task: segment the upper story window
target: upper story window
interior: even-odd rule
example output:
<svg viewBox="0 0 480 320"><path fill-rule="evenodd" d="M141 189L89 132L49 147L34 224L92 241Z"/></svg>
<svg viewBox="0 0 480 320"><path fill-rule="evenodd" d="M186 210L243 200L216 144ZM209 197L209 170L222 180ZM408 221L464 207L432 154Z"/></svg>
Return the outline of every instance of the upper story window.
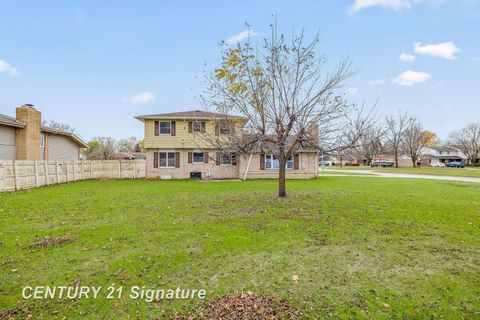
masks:
<svg viewBox="0 0 480 320"><path fill-rule="evenodd" d="M162 134L166 134L170 135L171 133L171 122L159 122L159 133Z"/></svg>
<svg viewBox="0 0 480 320"><path fill-rule="evenodd" d="M220 134L230 134L231 132L231 123L228 121L222 120L224 121L220 121L219 126L219 130Z"/></svg>
<svg viewBox="0 0 480 320"><path fill-rule="evenodd" d="M40 135L40 148L44 148L45 144L45 135L46 134L42 133Z"/></svg>
<svg viewBox="0 0 480 320"><path fill-rule="evenodd" d="M205 125L202 122L198 121L194 121L192 124L193 132L202 132L202 125Z"/></svg>
<svg viewBox="0 0 480 320"><path fill-rule="evenodd" d="M270 155L265 155L265 168L268 169L279 169L279 161L277 156L269 154ZM288 169L293 169L294 167L293 157L292 156L287 160L286 167Z"/></svg>

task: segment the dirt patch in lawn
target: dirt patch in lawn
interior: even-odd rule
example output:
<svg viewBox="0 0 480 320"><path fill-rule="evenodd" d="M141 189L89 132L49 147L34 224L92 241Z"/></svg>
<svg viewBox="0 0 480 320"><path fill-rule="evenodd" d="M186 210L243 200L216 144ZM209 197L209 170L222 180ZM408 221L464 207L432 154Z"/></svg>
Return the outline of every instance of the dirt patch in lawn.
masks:
<svg viewBox="0 0 480 320"><path fill-rule="evenodd" d="M35 248L46 247L44 248L55 246L60 244L69 243L75 242L76 240L74 237L70 236L63 236L55 237L47 236L43 238L36 238L35 243L29 246L31 248Z"/></svg>
<svg viewBox="0 0 480 320"><path fill-rule="evenodd" d="M32 314L31 310L30 310L25 307L18 307L14 308L9 308L2 311L0 311L0 320L13 319L30 319L32 318Z"/></svg>
<svg viewBox="0 0 480 320"><path fill-rule="evenodd" d="M260 320L267 319L271 320L284 319L301 319L302 313L297 309L293 307L284 299L277 297L270 297L258 296L248 291L248 293L239 293L215 299L209 302L193 313L186 315L178 315L173 318L177 320L196 319L223 320Z"/></svg>

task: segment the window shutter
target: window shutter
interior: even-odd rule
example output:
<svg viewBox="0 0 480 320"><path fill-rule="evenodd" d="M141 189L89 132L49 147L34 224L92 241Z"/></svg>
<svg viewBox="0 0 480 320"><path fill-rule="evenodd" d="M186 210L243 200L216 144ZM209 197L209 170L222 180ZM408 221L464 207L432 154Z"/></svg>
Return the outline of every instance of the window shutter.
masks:
<svg viewBox="0 0 480 320"><path fill-rule="evenodd" d="M176 164L175 162L175 167L178 168L180 167L180 152L175 152L175 158Z"/></svg>
<svg viewBox="0 0 480 320"><path fill-rule="evenodd" d="M154 135L157 136L159 135L159 121L155 121L154 128Z"/></svg>
<svg viewBox="0 0 480 320"><path fill-rule="evenodd" d="M264 154L260 154L260 170L265 170L265 156Z"/></svg>
<svg viewBox="0 0 480 320"><path fill-rule="evenodd" d="M188 122L188 132L191 133L193 132L193 124L190 120L190 122Z"/></svg>
<svg viewBox="0 0 480 320"><path fill-rule="evenodd" d="M219 124L217 121L215 124L215 135L218 136L219 136L220 132Z"/></svg>
<svg viewBox="0 0 480 320"><path fill-rule="evenodd" d="M192 152L188 152L188 163L192 163Z"/></svg>
<svg viewBox="0 0 480 320"><path fill-rule="evenodd" d="M206 132L206 123L205 122L201 122L201 132L204 133Z"/></svg>
<svg viewBox="0 0 480 320"><path fill-rule="evenodd" d="M220 165L220 154L218 151L216 154L216 165Z"/></svg>
<svg viewBox="0 0 480 320"><path fill-rule="evenodd" d="M176 134L176 123L177 122L173 121L171 123L171 136L175 136Z"/></svg>
<svg viewBox="0 0 480 320"><path fill-rule="evenodd" d="M209 163L209 157L208 152L204 152L204 163Z"/></svg>
<svg viewBox="0 0 480 320"><path fill-rule="evenodd" d="M232 154L231 158L232 156L232 165L237 165L237 163L236 154Z"/></svg>
<svg viewBox="0 0 480 320"><path fill-rule="evenodd" d="M159 155L158 152L155 151L153 154L154 155L153 166L154 168L158 168Z"/></svg>
<svg viewBox="0 0 480 320"><path fill-rule="evenodd" d="M294 170L299 170L299 154L295 154L294 157Z"/></svg>

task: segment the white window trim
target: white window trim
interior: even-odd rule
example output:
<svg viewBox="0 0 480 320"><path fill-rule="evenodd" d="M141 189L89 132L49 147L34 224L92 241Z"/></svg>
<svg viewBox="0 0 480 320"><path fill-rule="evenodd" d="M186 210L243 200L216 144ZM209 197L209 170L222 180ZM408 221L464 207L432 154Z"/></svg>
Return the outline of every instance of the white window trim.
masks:
<svg viewBox="0 0 480 320"><path fill-rule="evenodd" d="M170 136L172 133L172 122L170 121L159 121L159 128L158 126L159 135L161 135ZM169 123L169 133L162 133L161 130L161 123Z"/></svg>
<svg viewBox="0 0 480 320"><path fill-rule="evenodd" d="M264 166L265 170L279 170L279 168L273 168L273 154L265 154L264 159ZM293 154L290 158L290 160L287 160L286 165L285 163L286 169L287 170L294 170L295 165L294 162L294 156ZM270 157L271 159L270 163L272 164L272 167L268 168L267 165L267 157ZM290 162L292 163L292 167L290 169L288 166L288 162Z"/></svg>
<svg viewBox="0 0 480 320"><path fill-rule="evenodd" d="M176 154L175 150L159 150L158 152L157 150L158 156L158 168L176 168ZM166 161L167 166L161 166L160 163L160 153L165 153L167 154ZM174 165L172 166L168 166L168 153L173 153L174 155Z"/></svg>
<svg viewBox="0 0 480 320"><path fill-rule="evenodd" d="M40 137L40 148L44 148L45 146L45 133L43 132L41 132Z"/></svg>

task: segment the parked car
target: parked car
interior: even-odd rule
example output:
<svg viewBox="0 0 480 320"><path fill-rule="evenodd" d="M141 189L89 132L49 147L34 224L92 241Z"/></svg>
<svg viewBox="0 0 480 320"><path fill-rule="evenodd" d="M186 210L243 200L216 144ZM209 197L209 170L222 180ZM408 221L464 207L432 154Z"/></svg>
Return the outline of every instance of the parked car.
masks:
<svg viewBox="0 0 480 320"><path fill-rule="evenodd" d="M465 166L466 165L462 162L451 162L447 164L447 167L456 168L464 168Z"/></svg>
<svg viewBox="0 0 480 320"><path fill-rule="evenodd" d="M433 163L429 166L434 167L446 167L445 163L440 162L436 162L434 163Z"/></svg>
<svg viewBox="0 0 480 320"><path fill-rule="evenodd" d="M374 160L372 163L371 167L393 167L395 163L395 162L390 160Z"/></svg>
<svg viewBox="0 0 480 320"><path fill-rule="evenodd" d="M332 166L334 165L332 161L328 161L326 160L324 161L320 160L319 162L319 166Z"/></svg>

